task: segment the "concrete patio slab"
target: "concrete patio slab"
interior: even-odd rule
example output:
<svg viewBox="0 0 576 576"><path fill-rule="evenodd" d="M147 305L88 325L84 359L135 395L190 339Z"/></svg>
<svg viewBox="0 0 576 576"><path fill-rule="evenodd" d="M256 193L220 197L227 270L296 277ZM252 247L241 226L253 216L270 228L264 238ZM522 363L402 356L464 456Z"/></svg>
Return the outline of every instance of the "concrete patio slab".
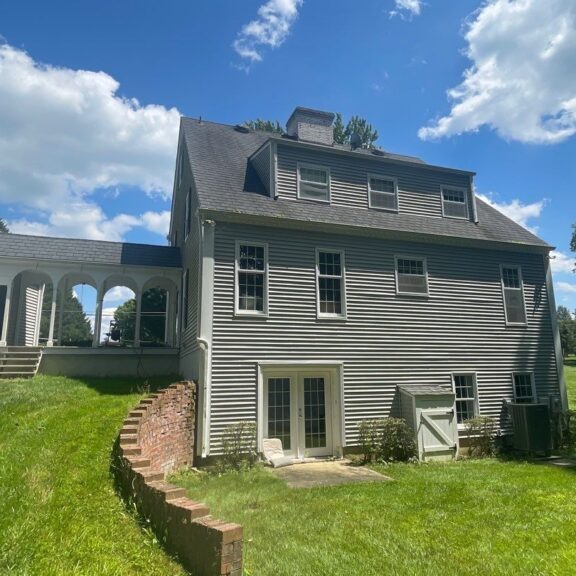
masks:
<svg viewBox="0 0 576 576"><path fill-rule="evenodd" d="M273 474L284 481L291 488L308 488L355 483L391 481L391 479L366 467L352 466L348 460L340 461L325 461L309 463L299 463L286 467L273 470Z"/></svg>

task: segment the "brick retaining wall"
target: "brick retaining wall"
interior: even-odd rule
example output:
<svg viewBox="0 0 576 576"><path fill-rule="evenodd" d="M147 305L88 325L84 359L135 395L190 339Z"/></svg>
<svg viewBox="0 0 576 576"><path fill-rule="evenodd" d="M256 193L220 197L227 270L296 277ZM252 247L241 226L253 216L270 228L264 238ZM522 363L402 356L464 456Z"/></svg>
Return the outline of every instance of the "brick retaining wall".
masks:
<svg viewBox="0 0 576 576"><path fill-rule="evenodd" d="M217 520L211 517L209 508L205 504L194 502L186 497L184 489L165 482L165 474L193 464L194 444L195 399L196 388L193 382L179 382L144 399L126 418L117 443L116 474L120 489L124 497L135 503L139 513L148 519L156 534L169 550L177 555L182 564L196 576L240 576L242 572L242 551L243 531L242 526Z"/></svg>

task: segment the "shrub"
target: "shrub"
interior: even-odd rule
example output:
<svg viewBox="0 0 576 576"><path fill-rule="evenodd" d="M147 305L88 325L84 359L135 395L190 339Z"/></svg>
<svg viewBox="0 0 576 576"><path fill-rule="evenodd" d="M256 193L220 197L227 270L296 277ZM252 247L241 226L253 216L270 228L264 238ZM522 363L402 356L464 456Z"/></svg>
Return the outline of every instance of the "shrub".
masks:
<svg viewBox="0 0 576 576"><path fill-rule="evenodd" d="M369 463L374 461L378 456L380 451L381 445L383 425L384 419L367 419L361 421L358 426L359 430L359 441L363 455L364 463Z"/></svg>
<svg viewBox="0 0 576 576"><path fill-rule="evenodd" d="M244 466L252 467L257 459L256 436L257 427L255 422L251 421L241 421L230 425L225 428L222 433L223 463L225 469L240 470Z"/></svg>
<svg viewBox="0 0 576 576"><path fill-rule="evenodd" d="M479 458L491 456L495 453L495 439L497 432L497 424L495 419L487 416L477 416L464 422L469 445L469 456Z"/></svg>
<svg viewBox="0 0 576 576"><path fill-rule="evenodd" d="M394 418L387 418L383 420L382 436L379 455L380 459L386 462L401 461L408 461L416 455L416 445L413 430L409 427L404 419Z"/></svg>
<svg viewBox="0 0 576 576"><path fill-rule="evenodd" d="M576 412L571 410L565 410L567 411L556 412L551 415L552 422L551 423L554 434L554 446L558 449L569 449L574 447L576 443L576 431L574 428L574 417L576 416Z"/></svg>

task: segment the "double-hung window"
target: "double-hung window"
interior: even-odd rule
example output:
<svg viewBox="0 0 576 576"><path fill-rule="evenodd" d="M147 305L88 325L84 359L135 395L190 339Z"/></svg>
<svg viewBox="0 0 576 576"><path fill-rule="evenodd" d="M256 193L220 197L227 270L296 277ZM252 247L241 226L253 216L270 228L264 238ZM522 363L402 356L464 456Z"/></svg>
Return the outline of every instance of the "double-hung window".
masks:
<svg viewBox="0 0 576 576"><path fill-rule="evenodd" d="M442 211L444 216L448 217L465 219L469 219L468 200L468 195L466 191L462 189L448 188L442 188Z"/></svg>
<svg viewBox="0 0 576 576"><path fill-rule="evenodd" d="M330 202L330 173L328 169L324 167L304 164L298 164L298 197L301 199L313 200L325 202Z"/></svg>
<svg viewBox="0 0 576 576"><path fill-rule="evenodd" d="M338 318L344 318L346 315L345 292L344 252L334 251L319 249L317 251L317 264L316 268L317 278L317 308L319 317Z"/></svg>
<svg viewBox="0 0 576 576"><path fill-rule="evenodd" d="M533 403L536 399L534 384L533 374L529 372L523 373L518 372L513 374L513 383L514 401L518 403Z"/></svg>
<svg viewBox="0 0 576 576"><path fill-rule="evenodd" d="M428 296L427 266L425 258L419 258L398 256L396 259L396 272L397 294L420 295Z"/></svg>
<svg viewBox="0 0 576 576"><path fill-rule="evenodd" d="M398 211L398 204L397 183L396 179L374 175L368 175L369 208L394 211Z"/></svg>
<svg viewBox="0 0 576 576"><path fill-rule="evenodd" d="M453 374L453 387L455 394L455 403L457 422L460 425L472 418L477 414L477 390L475 374Z"/></svg>
<svg viewBox="0 0 576 576"><path fill-rule="evenodd" d="M267 272L268 266L267 261L268 257L266 244L246 242L238 242L236 248L236 297L235 313L242 315L266 315L268 311L267 292Z"/></svg>
<svg viewBox="0 0 576 576"><path fill-rule="evenodd" d="M524 301L523 286L521 270L520 266L513 266L503 265L501 268L501 276L506 322L509 324L526 324L526 315Z"/></svg>

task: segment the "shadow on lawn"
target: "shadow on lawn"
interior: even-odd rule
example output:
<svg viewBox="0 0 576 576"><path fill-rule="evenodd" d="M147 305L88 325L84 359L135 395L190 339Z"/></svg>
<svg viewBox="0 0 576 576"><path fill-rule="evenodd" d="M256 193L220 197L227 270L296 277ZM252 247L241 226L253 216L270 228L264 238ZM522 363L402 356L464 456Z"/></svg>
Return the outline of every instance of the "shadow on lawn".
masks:
<svg viewBox="0 0 576 576"><path fill-rule="evenodd" d="M166 387L173 383L182 380L178 375L167 376L148 378L109 377L97 378L88 377L81 378L82 382L102 395L118 395L149 394Z"/></svg>

